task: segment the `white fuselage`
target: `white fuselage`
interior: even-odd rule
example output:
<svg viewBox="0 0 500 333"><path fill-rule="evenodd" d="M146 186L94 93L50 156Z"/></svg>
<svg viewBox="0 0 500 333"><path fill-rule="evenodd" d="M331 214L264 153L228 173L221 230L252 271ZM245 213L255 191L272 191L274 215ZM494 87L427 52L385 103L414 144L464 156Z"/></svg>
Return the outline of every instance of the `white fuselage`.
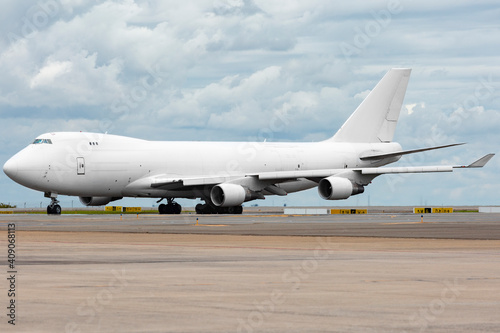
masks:
<svg viewBox="0 0 500 333"><path fill-rule="evenodd" d="M398 157L374 161L363 161L359 159L360 154L371 152L382 153L399 151L402 147L396 143L341 143L329 141L310 143L232 142L171 142L150 141L106 134L74 132L45 133L37 138L41 143L31 144L10 159L3 169L9 169L9 177L26 187L45 192L76 196L135 197L179 197L194 198L199 196L190 189L172 191L163 189L136 189L141 180L153 178L157 176L174 178L178 177L237 176L269 172L376 167L396 161ZM280 184L288 192L294 192L314 187L318 183L305 179ZM50 139L50 143L44 143L42 139Z"/></svg>

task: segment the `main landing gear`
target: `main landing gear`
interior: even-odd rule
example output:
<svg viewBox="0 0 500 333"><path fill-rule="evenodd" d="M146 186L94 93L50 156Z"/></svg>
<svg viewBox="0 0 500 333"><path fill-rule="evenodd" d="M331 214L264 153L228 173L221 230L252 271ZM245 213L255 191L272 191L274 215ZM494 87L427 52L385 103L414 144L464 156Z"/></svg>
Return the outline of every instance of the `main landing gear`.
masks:
<svg viewBox="0 0 500 333"><path fill-rule="evenodd" d="M243 206L223 207L218 207L212 204L203 203L205 204L196 204L195 210L197 214L242 214L243 210ZM167 204L160 204L158 208L160 214L181 214L182 206L176 202L175 202L173 198L167 198ZM158 203L161 201L165 198L161 198Z"/></svg>
<svg viewBox="0 0 500 333"><path fill-rule="evenodd" d="M220 207L212 206L208 204L204 203L206 204L197 204L195 208L196 213L199 214L242 214L243 210L243 206L224 207Z"/></svg>
<svg viewBox="0 0 500 333"><path fill-rule="evenodd" d="M60 202L57 199L57 197L51 197L51 202L47 207L47 214L50 215L60 215L62 211L61 207L58 203Z"/></svg>
<svg viewBox="0 0 500 333"><path fill-rule="evenodd" d="M167 198L167 204L160 204L158 208L159 212L159 214L181 214L182 208L182 206L176 202L175 202L173 198Z"/></svg>

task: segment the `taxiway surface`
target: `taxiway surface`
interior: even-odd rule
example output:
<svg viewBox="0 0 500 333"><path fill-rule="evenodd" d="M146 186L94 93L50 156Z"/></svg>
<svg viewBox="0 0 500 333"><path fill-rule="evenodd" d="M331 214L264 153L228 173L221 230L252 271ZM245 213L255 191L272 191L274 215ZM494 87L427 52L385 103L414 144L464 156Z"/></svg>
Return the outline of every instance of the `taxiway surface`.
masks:
<svg viewBox="0 0 500 333"><path fill-rule="evenodd" d="M184 214L180 215L137 215L133 214L115 215L72 215L50 216L39 214L17 214L0 217L0 229L8 222L15 222L24 231L73 231L82 232L86 231L188 234L248 235L263 236L328 236L422 238L479 239L500 240L500 214L468 213L438 214L426 214L423 218L418 214L386 213L382 214L294 216L279 214L207 215Z"/></svg>
<svg viewBox="0 0 500 333"><path fill-rule="evenodd" d="M420 223L420 214L385 214L346 216L293 216L271 215L218 216L98 215L82 215L50 217L42 215L17 215L0 216L0 250L7 263L7 224L15 224L16 250L16 326L8 325L7 308L9 298L3 288L0 303L5 313L0 324L1 332L333 332L498 332L500 328L500 243L499 236L500 214L455 213L424 216L424 223ZM5 279L2 287L9 288Z"/></svg>

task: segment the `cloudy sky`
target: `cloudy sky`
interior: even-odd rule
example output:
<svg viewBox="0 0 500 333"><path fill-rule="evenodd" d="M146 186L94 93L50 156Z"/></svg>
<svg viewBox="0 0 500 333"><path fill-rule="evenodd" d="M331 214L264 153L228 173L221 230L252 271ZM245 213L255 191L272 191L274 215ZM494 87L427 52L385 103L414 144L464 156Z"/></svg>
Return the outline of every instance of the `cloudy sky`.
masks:
<svg viewBox="0 0 500 333"><path fill-rule="evenodd" d="M40 134L53 131L96 131L154 140L315 141L331 137L389 68L408 67L413 69L395 138L406 149L459 142L467 145L402 158L398 165L465 164L490 152L497 153L500 140L500 6L497 1L430 1L388 0L384 1L214 0L181 1L127 0L102 1L90 0L10 0L2 2L0 50L0 165ZM360 195L343 202L325 202L312 190L282 198L270 198L258 204L291 205L419 205L500 204L499 155L482 170L463 170L449 174L380 176ZM42 194L18 185L0 173L0 202L31 206L47 206ZM286 114L286 121L279 131L270 131L270 121L276 114ZM130 204L147 206L155 202L147 199L128 199ZM77 198L61 197L63 206L79 205Z"/></svg>

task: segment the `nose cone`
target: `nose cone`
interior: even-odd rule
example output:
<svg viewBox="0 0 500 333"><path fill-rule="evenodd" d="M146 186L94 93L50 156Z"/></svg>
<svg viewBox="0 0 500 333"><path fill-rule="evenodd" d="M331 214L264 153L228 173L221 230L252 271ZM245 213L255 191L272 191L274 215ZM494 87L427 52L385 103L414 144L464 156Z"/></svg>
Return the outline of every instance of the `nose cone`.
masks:
<svg viewBox="0 0 500 333"><path fill-rule="evenodd" d="M3 169L4 173L10 178L14 180L15 180L19 169L18 164L18 163L15 158L11 158L4 164Z"/></svg>

